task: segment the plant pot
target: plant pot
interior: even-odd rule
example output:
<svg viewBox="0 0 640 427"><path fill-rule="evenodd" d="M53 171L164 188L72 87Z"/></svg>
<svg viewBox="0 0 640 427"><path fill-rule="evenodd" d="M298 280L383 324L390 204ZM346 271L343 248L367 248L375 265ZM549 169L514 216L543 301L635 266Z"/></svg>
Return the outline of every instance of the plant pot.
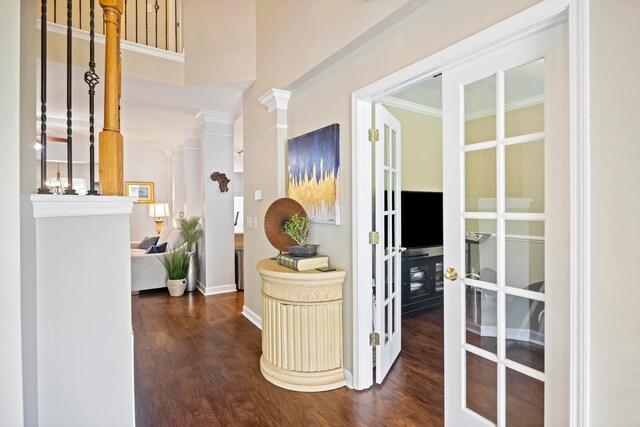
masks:
<svg viewBox="0 0 640 427"><path fill-rule="evenodd" d="M310 257L316 255L319 245L308 244L310 245L295 245L287 246L288 253L292 256L303 257Z"/></svg>
<svg viewBox="0 0 640 427"><path fill-rule="evenodd" d="M178 297L183 295L186 287L186 279L175 279L177 280L167 279L167 287L171 296Z"/></svg>
<svg viewBox="0 0 640 427"><path fill-rule="evenodd" d="M198 260L196 255L196 251L188 252L189 260L189 266L186 279L186 285L185 292L191 292L195 291L197 286L198 268Z"/></svg>

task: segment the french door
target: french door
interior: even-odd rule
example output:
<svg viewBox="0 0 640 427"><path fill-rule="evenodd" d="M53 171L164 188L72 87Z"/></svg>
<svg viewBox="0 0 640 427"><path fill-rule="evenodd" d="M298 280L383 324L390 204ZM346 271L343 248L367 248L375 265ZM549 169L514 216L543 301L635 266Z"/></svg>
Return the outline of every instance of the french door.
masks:
<svg viewBox="0 0 640 427"><path fill-rule="evenodd" d="M380 241L372 246L374 281L373 296L374 330L379 338L375 351L375 362L376 382L381 383L401 351L401 290L400 211L400 192L401 188L400 171L400 145L401 141L400 122L389 111L379 104L374 104L374 123L380 139L375 143L374 153L375 171L374 184L375 192L373 212L377 213L374 220L375 230L380 237Z"/></svg>
<svg viewBox="0 0 640 427"><path fill-rule="evenodd" d="M543 31L522 38L443 73L443 185L444 189L445 345L445 423L449 426L486 426L568 425L569 395L569 165L567 24L558 24Z"/></svg>

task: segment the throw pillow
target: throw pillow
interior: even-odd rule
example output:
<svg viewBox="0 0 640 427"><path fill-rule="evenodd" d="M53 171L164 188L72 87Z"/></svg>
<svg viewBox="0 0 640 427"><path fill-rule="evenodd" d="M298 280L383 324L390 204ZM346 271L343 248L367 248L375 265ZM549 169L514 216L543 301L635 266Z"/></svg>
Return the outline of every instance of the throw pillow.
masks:
<svg viewBox="0 0 640 427"><path fill-rule="evenodd" d="M152 237L145 237L138 247L140 249L149 249L151 246L156 245L158 240L159 236L154 236Z"/></svg>
<svg viewBox="0 0 640 427"><path fill-rule="evenodd" d="M158 245L153 245L149 247L145 253L148 254L160 253L164 253L165 252L167 247L167 243L165 241L165 243Z"/></svg>

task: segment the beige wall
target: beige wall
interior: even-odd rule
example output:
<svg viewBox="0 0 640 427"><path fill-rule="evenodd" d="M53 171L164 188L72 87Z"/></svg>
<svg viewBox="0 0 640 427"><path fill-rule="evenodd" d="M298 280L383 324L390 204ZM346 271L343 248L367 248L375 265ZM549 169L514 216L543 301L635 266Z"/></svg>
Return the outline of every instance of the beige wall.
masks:
<svg viewBox="0 0 640 427"><path fill-rule="evenodd" d="M343 224L339 226L312 225L311 238L321 245L322 251L330 256L332 265L347 269L344 294L345 367L352 369L352 321L352 286L350 273L352 256L351 195L351 93L362 87L485 28L534 4L535 0L510 1L506 0L486 1L465 0L456 2L433 1L359 50L357 54L339 61L336 65L301 85L292 95L289 105L289 121L288 136L293 137L335 122L340 123L341 155L340 186ZM245 167L245 192L249 194L256 189L263 189L263 201L246 200L245 215L263 218L267 207L277 196L277 164L276 147L265 142L270 140L268 128L275 123L257 99L272 87L282 88L301 72L284 72L290 68L297 69L307 47L288 44L288 55L278 56L267 47L277 42L270 33L276 31L271 27L280 23L268 9L271 3L265 1L258 4L258 80L245 94L244 115ZM245 233L245 304L253 311L261 314L260 281L254 267L258 260L274 255L275 251L268 243L262 229L252 230ZM317 37L310 33L311 21L326 22L328 28L336 14L332 10L326 10L324 4L305 2L306 15L298 17L300 28L305 28L305 32L289 33L288 37ZM340 20L360 22L360 9L341 9ZM360 2L364 5L380 5L385 2Z"/></svg>
<svg viewBox="0 0 640 427"><path fill-rule="evenodd" d="M251 0L189 0L183 2L183 29L186 60L186 85L218 84L224 83L255 80L256 70L256 0Z"/></svg>
<svg viewBox="0 0 640 427"><path fill-rule="evenodd" d="M591 91L591 208L591 264L587 266L591 273L591 327L590 342L591 378L590 403L591 425L640 426L640 342L638 338L638 306L640 299L640 287L634 278L640 252L638 242L634 237L639 231L640 200L638 196L640 147L638 140L640 133L639 107L640 87L637 82L640 71L640 59L637 52L640 41L640 32L637 22L640 11L640 2L633 0L610 1L604 0L591 0ZM616 270L626 271L622 276L614 274Z"/></svg>
<svg viewBox="0 0 640 427"><path fill-rule="evenodd" d="M385 106L393 116L401 122L401 189L417 191L442 191L442 119L394 107Z"/></svg>

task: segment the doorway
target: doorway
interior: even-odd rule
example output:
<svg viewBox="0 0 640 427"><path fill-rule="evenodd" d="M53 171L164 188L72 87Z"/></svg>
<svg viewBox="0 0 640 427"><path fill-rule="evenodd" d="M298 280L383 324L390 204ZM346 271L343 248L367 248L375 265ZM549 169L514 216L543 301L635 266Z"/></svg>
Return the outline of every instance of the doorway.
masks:
<svg viewBox="0 0 640 427"><path fill-rule="evenodd" d="M361 218L367 218L367 206L371 206L371 201L367 199L371 192L371 172L372 158L366 154L365 150L359 150L359 142L365 140L364 136L368 134L368 124L367 117L371 117L372 101L377 101L389 94L431 77L436 74L443 73L453 69L452 62L459 64L463 62L467 56L479 56L490 51L487 47L487 40L481 41L483 37L479 35L464 42L466 49L455 46L444 52L451 55L447 59L445 54L441 54L428 58L420 63L422 73L416 73L416 67L405 72L400 72L366 88L354 94L354 217ZM354 312L354 388L361 389L366 388L373 383L372 370L372 360L368 360L367 354L368 341L368 327L371 323L374 309L367 301L367 293L371 294L370 282L366 277L374 277L372 268L367 262L367 246L360 243L364 239L358 239L359 235L366 235L371 229L365 221L354 223L354 298L355 303ZM497 31L487 36L495 46L501 46L508 40L518 39L534 32L539 32L560 21L566 21L566 10L562 9L536 19L532 19L530 24L522 26L522 22L503 21L504 30L512 25L512 31L505 31L501 36L496 36ZM479 279L472 275L481 273L470 270L475 268L463 262L460 267L461 273L460 280ZM455 248L456 255L465 260L467 252L474 257L475 248L466 249L466 238L461 238L459 248ZM564 385L560 388L566 388L567 393L562 397L565 401L569 399L568 386L567 381L563 380ZM491 271L482 271L483 279L478 282L484 282L491 275ZM565 409L563 414L554 414L561 418L551 419L565 419L569 411ZM502 340L505 338L504 324L499 323L497 329L502 328ZM498 397L499 405L504 405L504 395ZM463 301L462 308L469 304L464 304L465 298L458 296L458 300ZM504 415L498 421L498 425L504 425ZM495 276L505 275L496 268ZM556 164L552 166L569 168L568 164L561 165ZM460 230L465 237L465 227L460 225ZM473 301L475 293L471 292L469 301ZM530 220L540 220L544 223L544 218L530 218ZM468 266L470 277L464 278ZM486 295L481 292L478 299L482 300ZM498 408L498 413L504 414L504 408ZM544 300L544 296L540 298L529 298L539 301ZM569 348L568 338L564 348ZM467 227L469 232L473 232L472 227ZM571 254L574 255L575 250L572 246ZM568 295L568 284L564 289ZM476 52L468 46L475 46ZM562 212L568 215L568 208ZM540 291L526 289L534 293ZM460 55L455 52L466 52ZM500 395L504 390L496 392ZM366 177L368 170L370 178ZM506 232L502 230L502 237ZM465 328L460 328L461 333ZM569 366L565 366L568 372Z"/></svg>

